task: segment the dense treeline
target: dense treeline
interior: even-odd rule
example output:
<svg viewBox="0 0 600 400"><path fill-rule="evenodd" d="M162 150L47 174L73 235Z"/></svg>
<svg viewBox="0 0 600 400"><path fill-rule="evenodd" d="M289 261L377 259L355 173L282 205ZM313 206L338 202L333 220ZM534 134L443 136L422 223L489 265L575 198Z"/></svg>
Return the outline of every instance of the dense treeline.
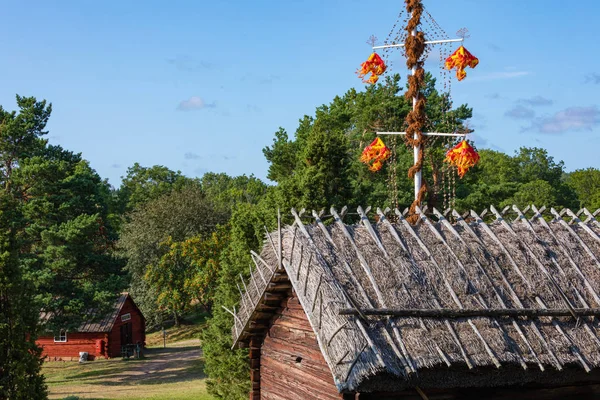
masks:
<svg viewBox="0 0 600 400"><path fill-rule="evenodd" d="M250 250L260 250L266 230L275 229L278 208L286 219L290 208L307 209L363 205L407 207L412 201L412 183L405 175L413 157L399 139L388 139L388 145L396 148L394 159L378 173L371 173L358 161L361 150L374 139L374 130L399 130L411 105L404 99L397 76L361 92L352 90L317 108L314 116L303 116L292 136L281 128L275 133L273 142L262 151L269 164L268 177L274 184L268 184L252 176L232 177L214 172L194 179L162 166L143 167L137 163L130 167L117 189L101 178L80 155L49 144L44 136L52 105L34 98L17 97L18 112L0 111L0 398L45 398L46 390L40 374L40 350L34 344L38 333L76 327L89 310L109 307L119 291L130 290L147 319L149 327L181 322L192 308L202 308L210 317L202 338L209 390L220 399L247 398L249 374L244 350L231 351L231 318L220 306L231 308L240 300L236 280L249 277ZM534 203L540 206L600 208L600 170L592 168L566 173L562 162L554 160L543 148L521 148L513 156L481 148L481 162L454 186L456 208L481 210L490 204L523 206ZM453 108L447 96L436 91L434 80L428 75L426 86L428 130L464 129L473 112L466 104ZM427 202L441 208L448 174L442 162L445 142L429 143L424 173L433 194ZM40 311L50 318L39 319Z"/></svg>

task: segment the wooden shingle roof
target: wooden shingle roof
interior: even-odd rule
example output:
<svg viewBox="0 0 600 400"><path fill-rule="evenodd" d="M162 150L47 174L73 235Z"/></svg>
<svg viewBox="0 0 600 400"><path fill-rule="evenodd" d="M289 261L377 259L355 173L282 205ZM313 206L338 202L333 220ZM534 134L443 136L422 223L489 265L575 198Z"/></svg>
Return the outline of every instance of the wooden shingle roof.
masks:
<svg viewBox="0 0 600 400"><path fill-rule="evenodd" d="M413 386L426 376L424 372L444 368L446 378L457 371L457 378L435 383L441 385L462 385L462 372L475 379L477 371L513 382L525 382L568 373L574 369L589 372L600 367L600 325L596 316L600 315L600 225L595 217L599 212L527 208L521 211L513 205L500 212L493 207L479 214L473 211L462 215L450 210L444 215L436 210L428 217L419 210L420 220L416 225L409 224L402 212L378 209L369 219L368 212L358 207L359 222L350 226L343 222L345 211L324 216L313 211L307 225L293 209L294 223L268 235L261 254L252 253L255 262L250 281L241 283L242 298L235 315L232 331L235 346L246 344L252 336L264 334L266 320L289 284L293 287L317 337L320 348L340 392L373 387L375 381L389 389Z"/></svg>
<svg viewBox="0 0 600 400"><path fill-rule="evenodd" d="M117 318L129 295L128 293L122 293L115 302L114 305L108 313L103 316L96 315L98 313L91 312L86 321L83 322L76 331L80 333L107 333L111 331ZM41 312L40 319L44 321L50 318L50 315Z"/></svg>

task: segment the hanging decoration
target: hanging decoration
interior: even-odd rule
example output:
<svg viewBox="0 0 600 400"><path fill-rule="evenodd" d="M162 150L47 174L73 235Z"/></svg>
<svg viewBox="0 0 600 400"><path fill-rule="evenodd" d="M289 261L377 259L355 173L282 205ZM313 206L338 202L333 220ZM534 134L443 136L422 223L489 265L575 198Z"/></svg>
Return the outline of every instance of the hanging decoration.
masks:
<svg viewBox="0 0 600 400"><path fill-rule="evenodd" d="M358 77L362 79L364 83L375 84L378 80L381 75L386 71L387 67L385 63L381 57L376 53L372 53L367 60L361 64L361 68L357 71ZM365 78L370 72L371 76L367 79Z"/></svg>
<svg viewBox="0 0 600 400"><path fill-rule="evenodd" d="M473 147L465 140L464 140L452 148L446 153L446 157L444 161L456 167L457 167L457 171L460 178L464 176L468 169L474 166L478 162L480 157Z"/></svg>
<svg viewBox="0 0 600 400"><path fill-rule="evenodd" d="M478 64L480 60L471 54L465 47L461 45L455 52L446 59L445 64L445 68L449 70L456 68L456 75L459 81L463 80L466 76L465 67L475 68Z"/></svg>
<svg viewBox="0 0 600 400"><path fill-rule="evenodd" d="M379 137L376 137L371 144L366 147L362 153L360 161L364 163L368 166L370 171L375 172L379 171L382 167L384 161L388 159L391 155L391 151L383 142Z"/></svg>

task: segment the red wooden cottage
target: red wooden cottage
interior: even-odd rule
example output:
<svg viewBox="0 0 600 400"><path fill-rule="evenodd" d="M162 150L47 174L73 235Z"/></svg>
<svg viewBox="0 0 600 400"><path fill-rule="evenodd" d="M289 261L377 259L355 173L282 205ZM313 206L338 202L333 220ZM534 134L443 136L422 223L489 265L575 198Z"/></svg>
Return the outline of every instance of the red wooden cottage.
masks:
<svg viewBox="0 0 600 400"><path fill-rule="evenodd" d="M77 331L62 331L56 336L40 336L36 343L43 348L43 354L50 360L79 359L79 352L87 352L89 361L99 357L111 358L121 356L122 346L140 343L143 347L145 340L145 320L142 314L128 293L122 293L115 303L113 310L101 320L96 322L84 322Z"/></svg>
<svg viewBox="0 0 600 400"><path fill-rule="evenodd" d="M443 215L436 210L426 217L419 209L419 223L410 225L403 213L377 210L372 222L360 207L356 225L343 223L344 213L301 215L292 210L295 223L269 235L261 254L252 253L255 266L249 281L242 282L245 290L234 316L232 331L235 346L249 347L252 387L249 399L432 399L591 399L600 397L600 224L588 209L576 214L566 209L559 212L531 207L521 210L513 206L499 212L493 207L481 213Z"/></svg>

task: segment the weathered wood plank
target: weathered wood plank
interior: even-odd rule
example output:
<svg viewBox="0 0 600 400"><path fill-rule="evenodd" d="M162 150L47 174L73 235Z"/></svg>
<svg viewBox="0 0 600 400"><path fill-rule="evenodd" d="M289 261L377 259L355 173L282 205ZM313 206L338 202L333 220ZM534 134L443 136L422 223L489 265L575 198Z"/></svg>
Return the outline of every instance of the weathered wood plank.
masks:
<svg viewBox="0 0 600 400"><path fill-rule="evenodd" d="M277 310L271 326L261 348L261 398L286 399L306 399L327 400L340 398L335 385L328 365L320 349L314 332L297 298L293 296L281 302L281 308Z"/></svg>

